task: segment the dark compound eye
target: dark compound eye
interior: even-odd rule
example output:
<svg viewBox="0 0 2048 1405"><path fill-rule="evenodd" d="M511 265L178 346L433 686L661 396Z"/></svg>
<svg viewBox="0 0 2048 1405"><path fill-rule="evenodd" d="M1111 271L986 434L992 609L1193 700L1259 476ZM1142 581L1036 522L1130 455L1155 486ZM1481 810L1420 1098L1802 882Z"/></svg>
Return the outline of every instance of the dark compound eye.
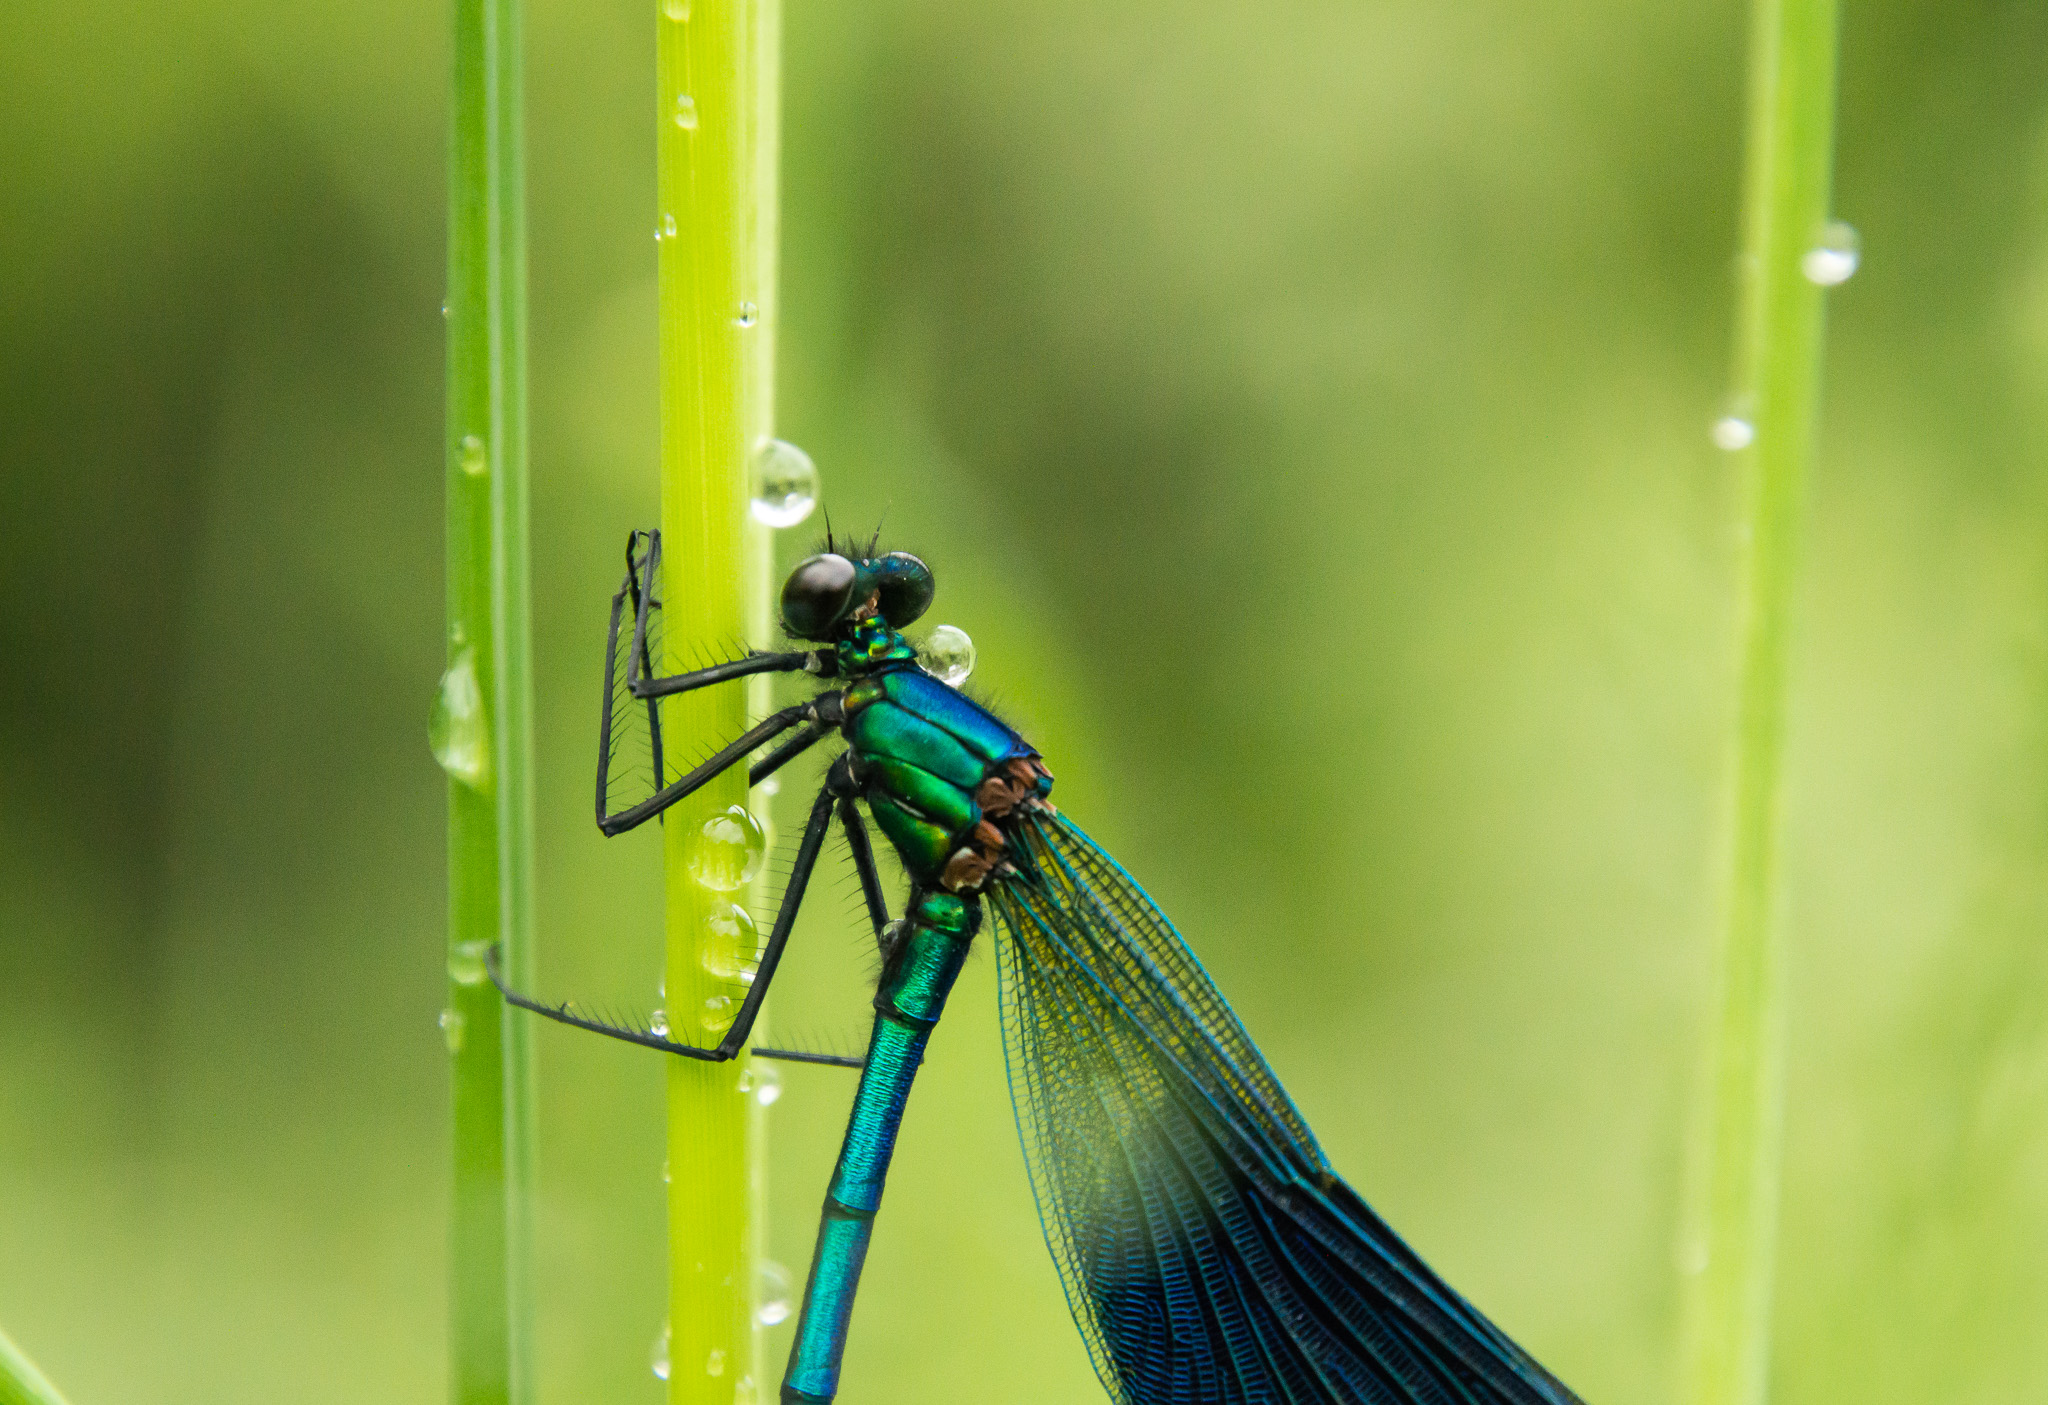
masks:
<svg viewBox="0 0 2048 1405"><path fill-rule="evenodd" d="M782 618L790 633L800 638L818 640L826 639L851 604L857 574L853 563L836 553L811 557L797 566L787 579L781 597Z"/></svg>
<svg viewBox="0 0 2048 1405"><path fill-rule="evenodd" d="M924 614L931 604L935 593L935 581L930 568L920 559L908 553L892 552L869 564L879 593L878 609L892 629L901 630Z"/></svg>

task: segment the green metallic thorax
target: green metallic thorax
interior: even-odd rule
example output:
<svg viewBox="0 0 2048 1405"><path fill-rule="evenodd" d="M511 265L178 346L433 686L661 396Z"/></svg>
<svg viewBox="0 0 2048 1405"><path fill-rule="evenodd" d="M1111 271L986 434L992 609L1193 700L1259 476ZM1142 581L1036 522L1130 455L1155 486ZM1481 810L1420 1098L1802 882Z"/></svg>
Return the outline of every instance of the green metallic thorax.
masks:
<svg viewBox="0 0 2048 1405"><path fill-rule="evenodd" d="M837 645L841 672L850 680L843 689L844 733L870 810L918 887L936 887L946 864L984 815L975 798L980 786L1010 761L1039 754L1014 731L978 705L917 667L914 648L876 617L860 622L851 638Z"/></svg>

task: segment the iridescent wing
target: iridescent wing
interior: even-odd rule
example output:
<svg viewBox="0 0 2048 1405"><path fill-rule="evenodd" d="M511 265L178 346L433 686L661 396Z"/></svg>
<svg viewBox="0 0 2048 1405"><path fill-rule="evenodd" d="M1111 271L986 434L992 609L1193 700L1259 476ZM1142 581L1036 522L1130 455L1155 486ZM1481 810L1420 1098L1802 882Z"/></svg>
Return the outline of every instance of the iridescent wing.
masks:
<svg viewBox="0 0 2048 1405"><path fill-rule="evenodd" d="M1012 848L1020 873L992 884L988 897L1005 935L998 952L1010 1084L1044 1230L1099 1376L1122 1405L1369 1403L1382 1405L1578 1405L1575 1396L1439 1278L1331 1169L1299 1113L1175 928L1122 868L1063 817L1042 811L1024 818Z"/></svg>

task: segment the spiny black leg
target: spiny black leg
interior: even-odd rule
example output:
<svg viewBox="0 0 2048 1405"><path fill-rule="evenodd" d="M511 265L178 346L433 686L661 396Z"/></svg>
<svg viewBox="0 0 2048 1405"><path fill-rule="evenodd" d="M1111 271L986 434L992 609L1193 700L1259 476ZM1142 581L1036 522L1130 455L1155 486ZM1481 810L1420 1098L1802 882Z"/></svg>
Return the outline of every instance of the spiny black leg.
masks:
<svg viewBox="0 0 2048 1405"><path fill-rule="evenodd" d="M486 954L486 970L507 1003L564 1024L686 1057L715 1062L728 1061L741 1051L772 981L832 817L833 796L821 788L805 830L792 874L783 892L777 918L759 962L755 977L734 1022L716 1048L708 1049L682 1044L652 1033L573 1013L567 1001L550 1006L512 990L503 978L496 944ZM841 1062L835 1059L813 1058L807 1061ZM778 1051L777 1056L790 1057L789 1053Z"/></svg>
<svg viewBox="0 0 2048 1405"><path fill-rule="evenodd" d="M712 756L647 799L617 814L608 814L604 807L608 756L601 757L597 821L600 829L610 837L630 830L690 794L767 741L803 721L815 718L816 702L794 706L775 713Z"/></svg>
<svg viewBox="0 0 2048 1405"><path fill-rule="evenodd" d="M890 921L878 871L866 828L851 797L840 797L837 801L838 814L845 832L862 888L864 899L878 944L883 942L883 934Z"/></svg>
<svg viewBox="0 0 2048 1405"><path fill-rule="evenodd" d="M749 786L756 785L835 730L833 723L815 721L802 732L782 742L772 751L751 767L749 774Z"/></svg>
<svg viewBox="0 0 2048 1405"><path fill-rule="evenodd" d="M753 981L734 1021L719 1046L720 1057L731 1058L744 1045L775 973L795 921L832 817L833 798L829 788L821 788L806 824L792 870L783 892L774 925L760 956Z"/></svg>
<svg viewBox="0 0 2048 1405"><path fill-rule="evenodd" d="M653 699L694 690L721 682L766 672L790 672L811 669L816 657L811 651L787 653L758 653L681 674L662 677L641 676L631 681L629 685L636 698Z"/></svg>
<svg viewBox="0 0 2048 1405"><path fill-rule="evenodd" d="M652 595L662 553L661 534L656 531L630 533L626 551L628 572L615 603L612 631L616 643L619 601L630 598L634 611L634 628L626 682L633 695L643 700L664 697L763 672L808 670L821 673L829 662L828 654L803 651L776 654L751 652L746 657L667 677L654 678L649 635L650 616L662 603ZM645 553L636 557L635 550L644 535Z"/></svg>

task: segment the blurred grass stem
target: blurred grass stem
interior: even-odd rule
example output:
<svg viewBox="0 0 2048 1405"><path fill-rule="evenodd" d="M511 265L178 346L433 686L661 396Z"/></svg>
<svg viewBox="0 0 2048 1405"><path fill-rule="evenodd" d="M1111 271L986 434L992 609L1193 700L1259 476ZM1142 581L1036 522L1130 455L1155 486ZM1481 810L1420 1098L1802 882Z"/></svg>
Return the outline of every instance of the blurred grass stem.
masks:
<svg viewBox="0 0 2048 1405"><path fill-rule="evenodd" d="M4 1332L0 1332L0 1405L66 1405L64 1398Z"/></svg>
<svg viewBox="0 0 2048 1405"><path fill-rule="evenodd" d="M1756 0L1752 18L1749 122L1736 354L1736 394L1755 424L1753 442L1741 456L1744 484L1738 625L1739 688L1717 1010L1706 1115L1705 1160L1689 1212L1684 1400L1690 1405L1756 1405L1767 1391L1782 1139L1785 1019L1780 869L1786 666L1805 492L1812 450L1823 325L1823 292L1802 274L1802 259L1820 240L1829 213L1837 43L1837 0Z"/></svg>
<svg viewBox="0 0 2048 1405"><path fill-rule="evenodd" d="M750 451L769 431L774 275L778 8L773 0L656 0L661 477L667 667L680 671L748 636L762 643L766 541L748 513ZM730 1405L745 1379L755 1399L767 1399L752 1302L760 1243L760 1117L743 1089L749 1058L731 1064L669 1060L671 1399L674 1405ZM707 888L691 874L691 850L709 816L747 801L746 775L736 768L669 812L664 828L667 862L666 1000L679 1038L713 1035L701 1013L744 989L706 970L703 947L714 936L708 920L742 894ZM679 695L666 704L672 732L708 751L744 729L750 694L743 688L720 687Z"/></svg>
<svg viewBox="0 0 2048 1405"><path fill-rule="evenodd" d="M449 179L446 432L448 683L444 683L436 749L449 771L449 1004L445 1019L451 1056L452 1185L449 1396L458 1405L525 1405L533 1399L530 1199L534 1116L529 1029L482 978L480 954L490 943L501 943L506 974L522 988L532 986L533 826L525 343L526 290L522 132L522 17L520 0L454 0Z"/></svg>

